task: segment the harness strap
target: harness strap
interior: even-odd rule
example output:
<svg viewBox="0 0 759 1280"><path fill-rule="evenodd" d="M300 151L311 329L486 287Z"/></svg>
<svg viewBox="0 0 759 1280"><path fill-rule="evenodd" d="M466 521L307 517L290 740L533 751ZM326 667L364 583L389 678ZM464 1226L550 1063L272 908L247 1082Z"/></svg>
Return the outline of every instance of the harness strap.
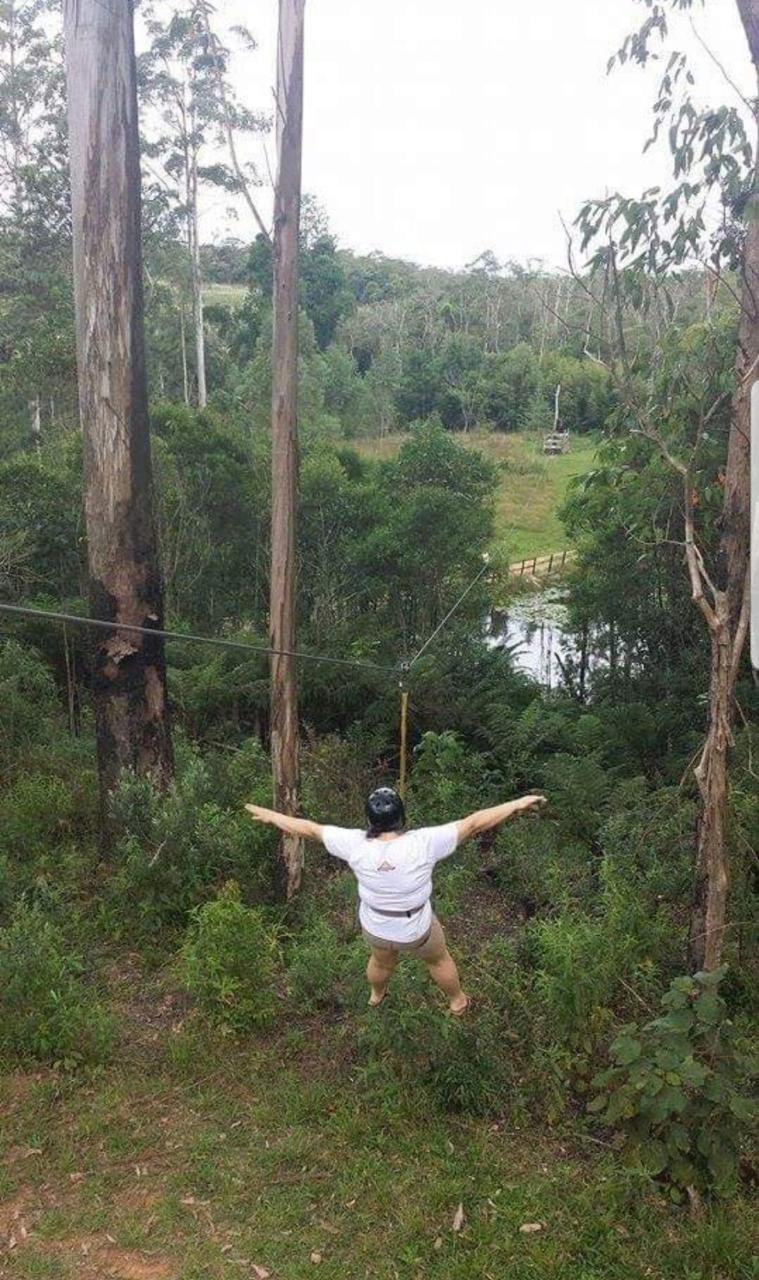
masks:
<svg viewBox="0 0 759 1280"><path fill-rule="evenodd" d="M405 911L394 911L384 910L374 907L370 908L377 913L385 917L402 918L409 918L421 912L427 904L424 903L419 906Z"/></svg>

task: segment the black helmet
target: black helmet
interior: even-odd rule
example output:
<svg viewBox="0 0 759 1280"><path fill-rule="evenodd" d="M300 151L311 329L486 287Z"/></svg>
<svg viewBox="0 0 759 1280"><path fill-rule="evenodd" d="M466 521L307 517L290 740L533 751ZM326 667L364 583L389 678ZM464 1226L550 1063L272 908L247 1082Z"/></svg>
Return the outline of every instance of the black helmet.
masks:
<svg viewBox="0 0 759 1280"><path fill-rule="evenodd" d="M378 834L402 830L405 824L405 810L403 802L399 794L394 789L387 787L382 787L373 791L367 799L365 809L367 821L372 834Z"/></svg>

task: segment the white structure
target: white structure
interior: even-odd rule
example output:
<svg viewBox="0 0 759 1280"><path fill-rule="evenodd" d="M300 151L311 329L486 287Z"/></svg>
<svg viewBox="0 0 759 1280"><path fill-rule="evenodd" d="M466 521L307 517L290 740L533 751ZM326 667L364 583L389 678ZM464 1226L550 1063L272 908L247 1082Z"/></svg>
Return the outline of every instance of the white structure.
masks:
<svg viewBox="0 0 759 1280"><path fill-rule="evenodd" d="M751 663L759 672L759 383L754 383L751 393L751 574L750 578L751 602Z"/></svg>

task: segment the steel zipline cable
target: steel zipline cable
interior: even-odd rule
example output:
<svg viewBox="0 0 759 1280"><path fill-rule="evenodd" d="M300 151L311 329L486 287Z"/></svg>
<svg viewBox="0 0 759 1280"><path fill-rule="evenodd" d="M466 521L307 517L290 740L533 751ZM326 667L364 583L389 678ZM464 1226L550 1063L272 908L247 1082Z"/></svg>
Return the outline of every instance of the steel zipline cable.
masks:
<svg viewBox="0 0 759 1280"><path fill-rule="evenodd" d="M362 661L292 650L277 649L224 638L172 631L86 617L79 615L37 609L0 603L0 613L22 617L55 621L113 632L124 632L172 640L206 644L234 650L245 651L267 656L288 656L299 660L353 667L390 674L396 673L400 668Z"/></svg>
<svg viewBox="0 0 759 1280"><path fill-rule="evenodd" d="M467 596L490 568L489 560L486 555L483 566L433 632L422 646L408 663L407 668L409 672L443 629Z"/></svg>
<svg viewBox="0 0 759 1280"><path fill-rule="evenodd" d="M0 613L12 617L43 620L111 632L122 632L175 641L210 645L230 650L253 653L263 656L287 656L296 660L365 670L398 677L400 693L400 793L405 794L407 770L408 708L408 677L413 667L440 633L468 595L488 570L489 562L486 555L483 566L426 641L411 659L391 666L358 660L293 650L278 649L225 638L186 633L98 619L64 612L39 609L0 602Z"/></svg>

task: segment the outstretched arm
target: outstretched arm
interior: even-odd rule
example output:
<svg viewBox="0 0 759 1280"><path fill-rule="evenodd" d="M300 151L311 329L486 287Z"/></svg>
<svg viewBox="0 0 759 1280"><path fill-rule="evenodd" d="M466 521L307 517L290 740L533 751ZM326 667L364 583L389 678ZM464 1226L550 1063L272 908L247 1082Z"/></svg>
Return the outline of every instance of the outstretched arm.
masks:
<svg viewBox="0 0 759 1280"><path fill-rule="evenodd" d="M275 826L286 833L319 842L323 842L323 828L320 824L304 819L294 817L252 804L246 804L245 809L258 822Z"/></svg>
<svg viewBox="0 0 759 1280"><path fill-rule="evenodd" d="M541 795L528 795L492 808L480 810L457 822L459 843L497 826L516 815L546 803L545 797Z"/></svg>

